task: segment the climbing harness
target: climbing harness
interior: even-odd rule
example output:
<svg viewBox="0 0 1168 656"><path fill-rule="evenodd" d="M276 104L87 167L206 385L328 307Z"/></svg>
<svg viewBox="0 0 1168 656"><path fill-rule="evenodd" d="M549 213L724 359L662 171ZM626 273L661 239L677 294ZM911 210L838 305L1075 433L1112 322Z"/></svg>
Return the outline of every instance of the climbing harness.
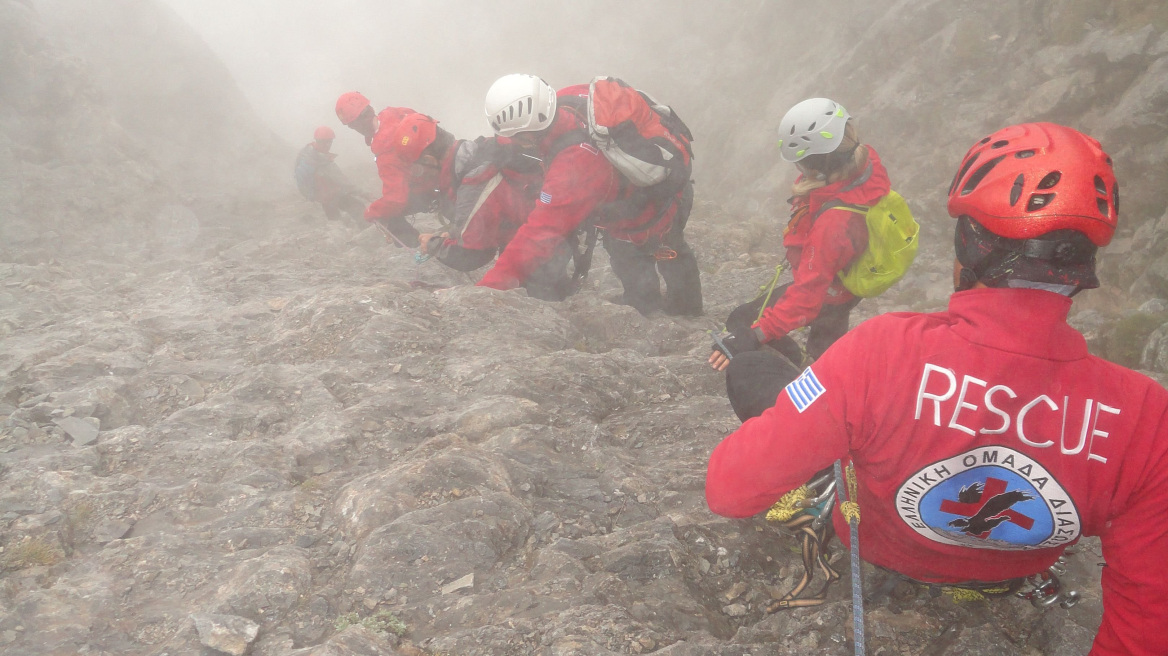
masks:
<svg viewBox="0 0 1168 656"><path fill-rule="evenodd" d="M677 259L678 255L677 251L666 246L662 245L657 248L653 254L654 259L657 261Z"/></svg>
<svg viewBox="0 0 1168 656"><path fill-rule="evenodd" d="M1029 588L1020 590L1015 593L1018 597L1028 600L1035 608L1044 609L1052 607L1056 604L1065 609L1069 609L1075 606L1081 598L1078 591L1064 589L1060 576L1065 575L1067 562L1064 556L1060 555L1057 561L1047 571L1038 573L1026 578L1024 583Z"/></svg>
<svg viewBox="0 0 1168 656"><path fill-rule="evenodd" d="M831 514L838 496L840 513L849 525L852 604L855 655L864 656L866 651L863 586L858 533L860 510L857 502L858 486L854 468L836 461L831 469L820 473L808 483L784 495L767 513L766 519L802 536L803 576L791 591L766 606L766 613L773 613L782 609L818 606L825 602L829 585L842 576L830 565L828 544L832 536ZM1027 600L1036 608L1043 610L1056 606L1066 609L1074 607L1081 599L1079 591L1067 589L1060 577L1068 572L1066 555L1059 555L1057 562L1045 571L1027 577L996 582L972 582L953 584L933 584L917 581L893 571L867 602L873 602L888 594L902 580L928 587L936 595L946 594L956 602L979 601L1012 595ZM815 566L823 572L825 580L823 587L813 595L802 595L813 579Z"/></svg>
<svg viewBox="0 0 1168 656"><path fill-rule="evenodd" d="M817 606L825 603L828 586L841 577L828 561L827 544L832 536L830 514L835 501L837 484L830 472L825 472L803 486L784 495L767 514L767 520L779 523L782 528L801 537L803 575L793 589L768 605L765 611L772 613L782 609ZM825 580L823 587L815 594L803 595L813 579L816 567L823 573Z"/></svg>

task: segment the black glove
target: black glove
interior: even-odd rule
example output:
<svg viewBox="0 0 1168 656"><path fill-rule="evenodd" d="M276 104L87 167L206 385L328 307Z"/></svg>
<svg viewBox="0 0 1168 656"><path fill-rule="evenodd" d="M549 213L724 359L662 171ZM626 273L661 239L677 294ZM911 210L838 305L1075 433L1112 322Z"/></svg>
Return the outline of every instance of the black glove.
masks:
<svg viewBox="0 0 1168 656"><path fill-rule="evenodd" d="M739 330L721 339L721 342L714 345L714 349L722 352L731 358L741 353L749 351L755 351L762 348L762 343L759 339L755 331L752 327L747 327Z"/></svg>

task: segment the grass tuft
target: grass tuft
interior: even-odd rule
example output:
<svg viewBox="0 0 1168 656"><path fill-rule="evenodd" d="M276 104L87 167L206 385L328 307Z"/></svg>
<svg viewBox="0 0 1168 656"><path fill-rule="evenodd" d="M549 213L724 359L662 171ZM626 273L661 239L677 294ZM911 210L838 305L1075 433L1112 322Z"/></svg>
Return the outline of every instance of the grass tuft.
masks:
<svg viewBox="0 0 1168 656"><path fill-rule="evenodd" d="M407 631L407 625L388 610L381 610L373 615L362 618L356 611L339 616L334 622L334 628L339 632L358 624L369 630L382 635L392 634L399 637L403 636Z"/></svg>

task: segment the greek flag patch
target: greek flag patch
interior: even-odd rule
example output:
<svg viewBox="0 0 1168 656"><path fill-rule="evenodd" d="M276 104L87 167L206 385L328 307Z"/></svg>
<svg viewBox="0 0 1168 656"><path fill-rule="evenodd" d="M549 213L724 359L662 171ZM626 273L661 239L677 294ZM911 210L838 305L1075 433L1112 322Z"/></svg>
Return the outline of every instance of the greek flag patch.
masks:
<svg viewBox="0 0 1168 656"><path fill-rule="evenodd" d="M815 375L811 368L807 368L800 376L784 388L799 413L803 412L826 391Z"/></svg>
<svg viewBox="0 0 1168 656"><path fill-rule="evenodd" d="M539 198L540 202L546 204L550 204L552 200L551 194L541 191Z"/></svg>

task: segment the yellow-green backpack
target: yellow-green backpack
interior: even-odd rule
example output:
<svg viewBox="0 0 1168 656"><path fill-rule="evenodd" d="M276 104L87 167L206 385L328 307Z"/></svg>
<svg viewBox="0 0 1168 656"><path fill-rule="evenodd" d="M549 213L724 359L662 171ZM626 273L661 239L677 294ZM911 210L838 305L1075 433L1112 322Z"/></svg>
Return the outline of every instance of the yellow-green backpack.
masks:
<svg viewBox="0 0 1168 656"><path fill-rule="evenodd" d="M905 200L896 191L891 191L870 207L845 204L832 205L828 203L820 212L830 209L839 209L865 215L868 232L868 248L844 271L840 272L839 277L844 287L858 297L872 297L880 295L903 277L911 265L918 250L919 224L915 221Z"/></svg>

